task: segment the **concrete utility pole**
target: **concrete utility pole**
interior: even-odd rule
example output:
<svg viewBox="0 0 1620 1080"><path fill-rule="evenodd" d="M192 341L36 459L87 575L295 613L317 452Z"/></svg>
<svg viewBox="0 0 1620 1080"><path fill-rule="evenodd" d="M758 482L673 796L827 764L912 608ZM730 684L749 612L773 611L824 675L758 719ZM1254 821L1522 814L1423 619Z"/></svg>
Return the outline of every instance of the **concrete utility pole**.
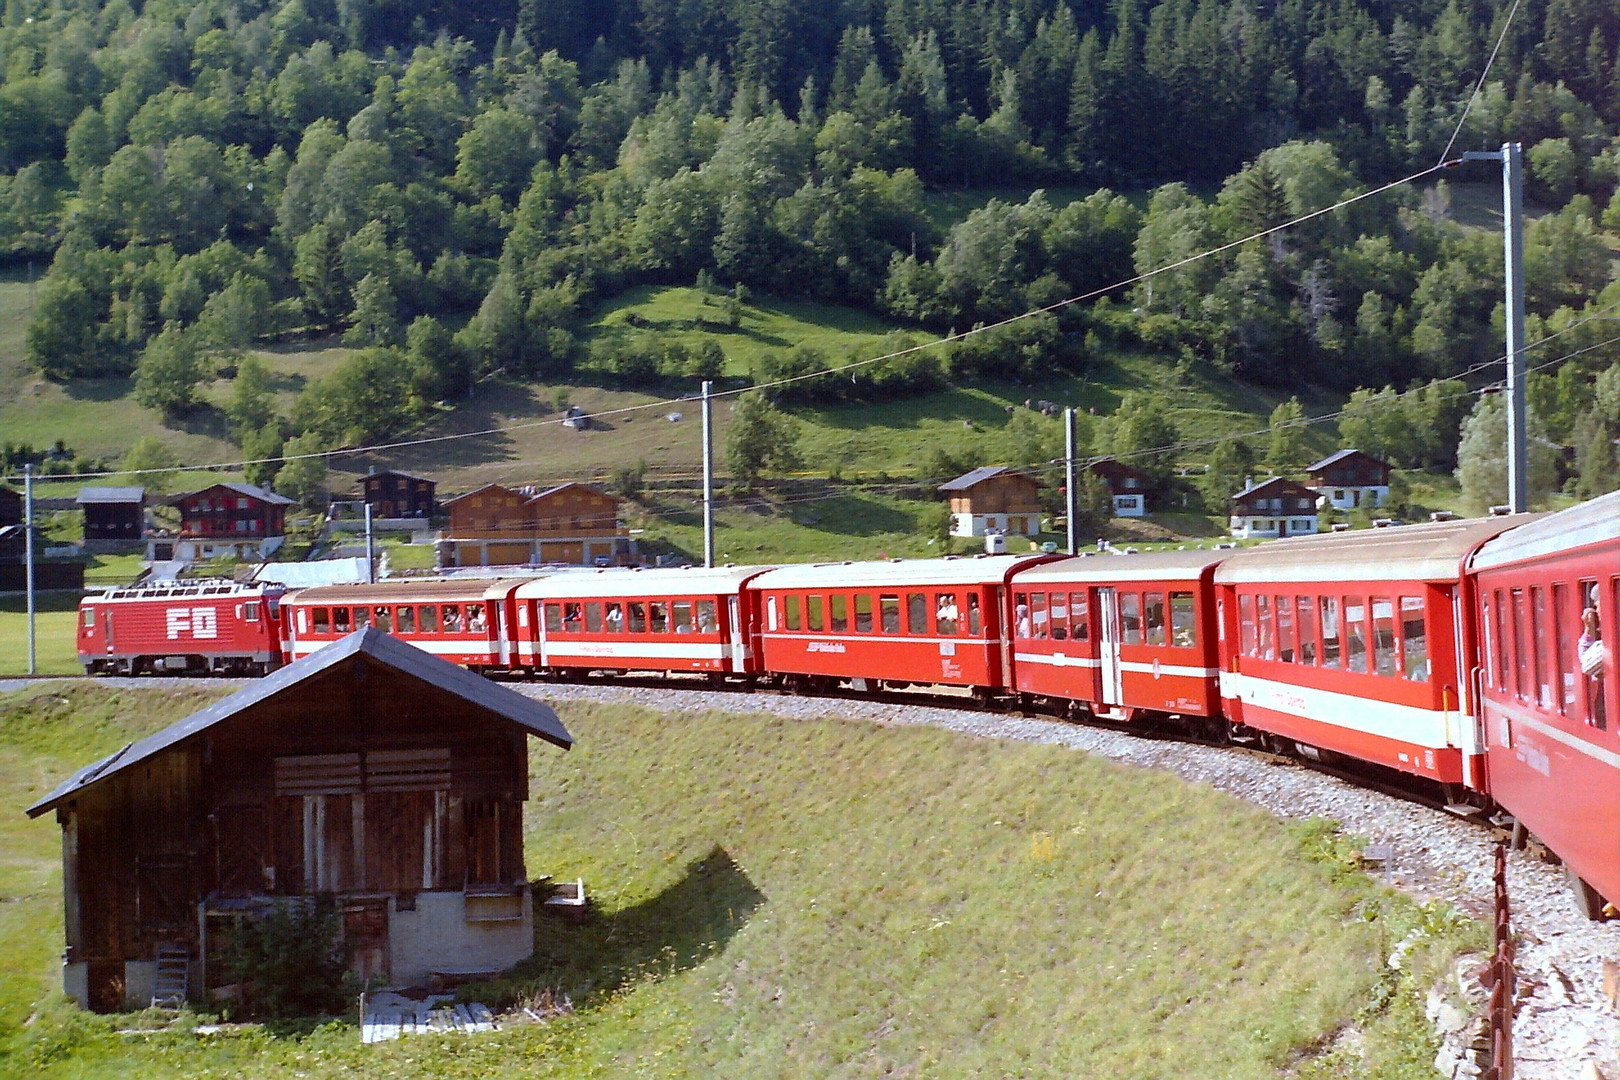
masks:
<svg viewBox="0 0 1620 1080"><path fill-rule="evenodd" d="M712 382L707 380L702 383L703 500L704 566L713 568L714 564L713 477L712 400Z"/></svg>
<svg viewBox="0 0 1620 1080"><path fill-rule="evenodd" d="M1077 479L1078 475L1077 450L1077 421L1075 409L1071 407L1064 410L1067 539L1068 555L1078 555L1078 541L1077 520L1078 502Z"/></svg>
<svg viewBox="0 0 1620 1080"><path fill-rule="evenodd" d="M1506 314L1506 339L1508 419L1508 504L1514 514L1528 511L1528 473L1524 343L1525 322L1522 185L1522 148L1520 143L1505 143L1499 152L1464 152L1461 161L1500 161L1503 176Z"/></svg>
<svg viewBox="0 0 1620 1080"><path fill-rule="evenodd" d="M37 675L36 638L35 562L33 524L32 464L24 464L25 516L24 520L26 577L25 581L28 634L28 675Z"/></svg>

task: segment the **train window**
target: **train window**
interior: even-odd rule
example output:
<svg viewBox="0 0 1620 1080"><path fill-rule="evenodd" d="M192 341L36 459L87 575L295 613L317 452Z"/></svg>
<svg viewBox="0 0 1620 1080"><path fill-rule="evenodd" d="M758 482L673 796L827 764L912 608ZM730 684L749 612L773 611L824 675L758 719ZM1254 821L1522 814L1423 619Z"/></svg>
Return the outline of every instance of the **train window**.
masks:
<svg viewBox="0 0 1620 1080"><path fill-rule="evenodd" d="M982 632L982 628L979 597L977 593L969 593L967 598L968 610L968 633L973 636L979 636Z"/></svg>
<svg viewBox="0 0 1620 1080"><path fill-rule="evenodd" d="M656 633L669 633L668 612L668 606L666 601L649 602L649 632Z"/></svg>
<svg viewBox="0 0 1620 1080"><path fill-rule="evenodd" d="M1564 583L1554 583L1552 593L1553 607L1554 645L1556 653L1555 669L1558 686L1558 712L1573 718L1579 715L1577 690L1579 685L1577 651L1571 636L1579 626L1570 609L1568 585Z"/></svg>
<svg viewBox="0 0 1620 1080"><path fill-rule="evenodd" d="M1049 626L1047 606L1047 595L1042 592L1031 594L1030 601L1031 630L1033 638L1045 640L1049 635Z"/></svg>
<svg viewBox="0 0 1620 1080"><path fill-rule="evenodd" d="M1424 616L1424 602L1421 597L1403 596L1400 600L1401 644L1405 676L1412 681L1427 682L1430 675Z"/></svg>
<svg viewBox="0 0 1620 1080"><path fill-rule="evenodd" d="M1606 729L1605 666L1609 661L1606 654L1602 631L1602 615L1599 603L1599 589L1597 580L1580 581L1579 587L1581 598L1581 633L1577 642L1578 660L1582 673L1587 702L1586 716L1588 724L1599 729ZM1620 609L1611 605L1620 605L1620 578L1611 578L1609 599L1611 623Z"/></svg>
<svg viewBox="0 0 1620 1080"><path fill-rule="evenodd" d="M836 633L848 632L848 598L843 594L833 594L828 597L829 611L829 630Z"/></svg>
<svg viewBox="0 0 1620 1080"><path fill-rule="evenodd" d="M373 610L373 625L379 630L386 633L392 633L392 608L385 606L376 606Z"/></svg>
<svg viewBox="0 0 1620 1080"><path fill-rule="evenodd" d="M469 633L481 633L486 631L484 605L480 603L470 603L465 606L466 616L466 628Z"/></svg>
<svg viewBox="0 0 1620 1080"><path fill-rule="evenodd" d="M716 608L715 601L704 599L697 602L697 615L699 632L706 633L719 633L719 626L716 615Z"/></svg>
<svg viewBox="0 0 1620 1080"><path fill-rule="evenodd" d="M671 617L676 633L689 633L693 632L692 611L692 602L688 600L674 600L671 605Z"/></svg>
<svg viewBox="0 0 1620 1080"><path fill-rule="evenodd" d="M899 595L894 595L883 595L879 597L880 625L883 633L899 634L901 622Z"/></svg>
<svg viewBox="0 0 1620 1080"><path fill-rule="evenodd" d="M85 629L94 629L96 620L95 617L95 609L92 607L85 607L82 612L82 624Z"/></svg>
<svg viewBox="0 0 1620 1080"><path fill-rule="evenodd" d="M824 619L824 598L818 594L806 597L806 621L807 629L814 632L822 632L825 626Z"/></svg>
<svg viewBox="0 0 1620 1080"><path fill-rule="evenodd" d="M644 602L631 601L627 603L627 628L629 633L645 633L647 629L646 611Z"/></svg>
<svg viewBox="0 0 1620 1080"><path fill-rule="evenodd" d="M245 621L251 622L255 622L259 621L259 604L255 601L250 601L243 604L243 616Z"/></svg>
<svg viewBox="0 0 1620 1080"><path fill-rule="evenodd" d="M1150 592L1145 595L1146 644L1154 646L1163 646L1166 642L1165 607L1165 594L1160 592Z"/></svg>
<svg viewBox="0 0 1620 1080"><path fill-rule="evenodd" d="M1346 670L1356 673L1367 673L1369 669L1366 630L1366 600L1360 597L1345 597L1343 624L1345 640Z"/></svg>
<svg viewBox="0 0 1620 1080"><path fill-rule="evenodd" d="M601 633L603 628L603 603L594 601L585 603L585 622L587 633Z"/></svg>
<svg viewBox="0 0 1620 1080"><path fill-rule="evenodd" d="M1494 614L1493 621L1496 636L1495 665L1496 676L1494 683L1496 688L1505 692L1509 690L1507 673L1508 667L1508 638L1505 631L1507 614L1504 590L1496 589L1493 610Z"/></svg>
<svg viewBox="0 0 1620 1080"><path fill-rule="evenodd" d="M353 610L354 630L363 630L372 624L370 608L362 606L356 606Z"/></svg>
<svg viewBox="0 0 1620 1080"><path fill-rule="evenodd" d="M955 595L951 593L936 593L935 598L935 611L937 632L942 635L954 635L958 633L959 613Z"/></svg>
<svg viewBox="0 0 1620 1080"><path fill-rule="evenodd" d="M1083 592L1075 592L1070 594L1070 616L1074 641L1089 641L1089 607L1087 594Z"/></svg>
<svg viewBox="0 0 1620 1080"><path fill-rule="evenodd" d="M416 632L415 610L413 606L405 605L398 608L397 613L397 628L399 633L412 633Z"/></svg>
<svg viewBox="0 0 1620 1080"><path fill-rule="evenodd" d="M1390 598L1374 597L1371 602L1373 625L1374 667L1376 675L1393 676L1397 675L1396 639L1394 605Z"/></svg>
<svg viewBox="0 0 1620 1080"><path fill-rule="evenodd" d="M350 630L350 609L346 607L333 607L332 612L332 632L339 634L347 634Z"/></svg>
<svg viewBox="0 0 1620 1080"><path fill-rule="evenodd" d="M1317 662L1317 636L1318 626L1316 621L1315 598L1311 596L1298 596L1296 600L1298 645L1299 663L1314 666Z"/></svg>
<svg viewBox="0 0 1620 1080"><path fill-rule="evenodd" d="M1022 593L1015 593L1015 638L1028 638L1032 636L1032 631L1028 594Z"/></svg>
<svg viewBox="0 0 1620 1080"><path fill-rule="evenodd" d="M1120 593L1119 597L1123 644L1138 645L1142 643L1142 631L1140 605L1140 595L1133 593Z"/></svg>
<svg viewBox="0 0 1620 1080"><path fill-rule="evenodd" d="M269 617L273 620L279 618L280 614L280 601L279 597L272 597L267 600L267 609Z"/></svg>
<svg viewBox="0 0 1620 1080"><path fill-rule="evenodd" d="M1257 658L1258 652L1253 597L1249 595L1239 596L1240 640L1240 654Z"/></svg>
<svg viewBox="0 0 1620 1080"><path fill-rule="evenodd" d="M298 613L297 622L297 629L299 633L307 632L308 628L306 622L307 611L301 609Z"/></svg>
<svg viewBox="0 0 1620 1080"><path fill-rule="evenodd" d="M438 608L434 605L420 605L418 609L418 621L420 633L439 633Z"/></svg>
<svg viewBox="0 0 1620 1080"><path fill-rule="evenodd" d="M611 633L619 633L624 631L625 626L623 605L618 602L608 602L605 607L604 626L605 631Z"/></svg>
<svg viewBox="0 0 1620 1080"><path fill-rule="evenodd" d="M1271 598L1266 595L1256 596L1259 658L1269 660L1276 660L1275 641L1275 627L1271 607Z"/></svg>
<svg viewBox="0 0 1620 1080"><path fill-rule="evenodd" d="M1342 645L1341 637L1340 602L1338 597L1320 597L1321 653L1321 665L1330 669L1340 669Z"/></svg>
<svg viewBox="0 0 1620 1080"><path fill-rule="evenodd" d="M801 609L800 597L796 595L789 595L784 598L786 625L787 630L796 631L800 629Z"/></svg>
<svg viewBox="0 0 1620 1080"><path fill-rule="evenodd" d="M1535 701L1540 708L1551 710L1555 708L1552 682L1552 647L1545 589L1540 586L1532 586L1530 592L1533 648L1532 667L1536 696Z"/></svg>
<svg viewBox="0 0 1620 1080"><path fill-rule="evenodd" d="M872 598L870 594L859 593L854 596L855 620L855 631L859 633L872 633L873 623Z"/></svg>
<svg viewBox="0 0 1620 1080"><path fill-rule="evenodd" d="M448 604L443 606L441 611L443 622L443 629L445 633L459 633L463 631L462 618L459 605Z"/></svg>
<svg viewBox="0 0 1620 1080"><path fill-rule="evenodd" d="M1169 594L1170 614L1170 643L1173 647L1184 648L1197 646L1197 638L1194 598L1191 592L1173 592Z"/></svg>
<svg viewBox="0 0 1620 1080"><path fill-rule="evenodd" d="M545 628L548 633L560 633L563 627L561 606L557 604L545 604Z"/></svg>
<svg viewBox="0 0 1620 1080"><path fill-rule="evenodd" d="M1510 594L1512 605L1511 620L1512 624L1515 660L1515 691L1518 697L1525 701L1530 699L1529 655L1526 646L1524 630L1528 624L1528 616L1526 608L1526 599L1522 589L1512 589Z"/></svg>
<svg viewBox="0 0 1620 1080"><path fill-rule="evenodd" d="M1285 662L1294 662L1296 657L1295 649L1293 597L1289 596L1276 596L1276 614L1278 659Z"/></svg>
<svg viewBox="0 0 1620 1080"><path fill-rule="evenodd" d="M928 605L926 595L921 593L908 593L907 598L907 633L915 635L926 635L928 631Z"/></svg>
<svg viewBox="0 0 1620 1080"><path fill-rule="evenodd" d="M326 634L330 632L330 625L329 612L327 608L316 608L312 610L313 632L317 634Z"/></svg>
<svg viewBox="0 0 1620 1080"><path fill-rule="evenodd" d="M1053 640L1068 640L1069 609L1067 602L1067 594L1063 592L1055 592L1050 595L1049 613L1051 626L1051 635Z"/></svg>
<svg viewBox="0 0 1620 1080"><path fill-rule="evenodd" d="M580 633L583 629L583 605L579 602L564 603L562 612L563 628L564 633Z"/></svg>

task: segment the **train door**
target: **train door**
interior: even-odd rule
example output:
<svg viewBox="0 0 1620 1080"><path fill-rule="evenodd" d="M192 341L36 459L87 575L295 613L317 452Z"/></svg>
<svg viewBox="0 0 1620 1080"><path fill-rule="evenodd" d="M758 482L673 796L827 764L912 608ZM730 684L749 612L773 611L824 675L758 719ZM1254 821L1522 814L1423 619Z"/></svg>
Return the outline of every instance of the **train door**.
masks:
<svg viewBox="0 0 1620 1080"><path fill-rule="evenodd" d="M539 670L549 669L549 644L543 599L537 599L532 604L526 599L520 599L520 603L529 608L536 646L535 662Z"/></svg>
<svg viewBox="0 0 1620 1080"><path fill-rule="evenodd" d="M495 658L500 665L509 668L515 666L512 661L512 636L508 625L509 619L503 605L498 602L490 602L486 596L486 604L494 636Z"/></svg>
<svg viewBox="0 0 1620 1080"><path fill-rule="evenodd" d="M110 657L115 651L114 613L113 609L110 605L105 609L104 626L105 650Z"/></svg>
<svg viewBox="0 0 1620 1080"><path fill-rule="evenodd" d="M731 642L732 663L731 670L735 672L743 672L746 668L746 663L749 652L745 635L746 629L742 624L739 595L729 595L727 599L727 609ZM770 603L774 604L775 598L771 597Z"/></svg>
<svg viewBox="0 0 1620 1080"><path fill-rule="evenodd" d="M1098 589L1099 611L1099 629L1098 650L1101 682L1100 695L1103 704L1111 706L1121 705L1123 701L1120 650L1120 628L1117 595L1113 587L1102 587Z"/></svg>

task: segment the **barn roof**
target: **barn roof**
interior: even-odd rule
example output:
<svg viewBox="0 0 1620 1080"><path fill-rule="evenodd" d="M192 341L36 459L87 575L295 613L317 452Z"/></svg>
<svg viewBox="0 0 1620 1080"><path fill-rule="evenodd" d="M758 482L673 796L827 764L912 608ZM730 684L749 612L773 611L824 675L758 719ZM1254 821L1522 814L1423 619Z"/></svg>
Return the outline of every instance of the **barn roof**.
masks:
<svg viewBox="0 0 1620 1080"><path fill-rule="evenodd" d="M1382 467L1388 467L1387 463L1369 454L1354 448L1346 448L1338 451L1318 461L1306 466L1304 471L1308 473L1315 473L1354 457L1364 458Z"/></svg>
<svg viewBox="0 0 1620 1080"><path fill-rule="evenodd" d="M369 659L457 697L540 738L568 750L573 740L551 707L431 655L373 627L356 632L269 675L158 732L80 769L50 794L26 809L29 817L36 817L102 780L199 735L221 723L294 688L306 680L346 664L360 664Z"/></svg>
<svg viewBox="0 0 1620 1080"><path fill-rule="evenodd" d="M145 499L145 488L140 486L88 486L80 489L75 500L78 505L97 504L139 504Z"/></svg>

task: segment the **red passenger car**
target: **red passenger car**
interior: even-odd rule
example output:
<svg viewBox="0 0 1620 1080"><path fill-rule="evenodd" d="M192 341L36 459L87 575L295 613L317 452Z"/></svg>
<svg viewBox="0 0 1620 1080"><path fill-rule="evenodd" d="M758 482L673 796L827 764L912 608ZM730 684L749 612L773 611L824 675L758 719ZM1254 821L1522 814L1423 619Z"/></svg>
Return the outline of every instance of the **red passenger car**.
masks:
<svg viewBox="0 0 1620 1080"><path fill-rule="evenodd" d="M511 595L525 579L422 579L308 588L287 595L287 649L291 659L299 659L358 630L373 625L447 661L479 671L517 668L516 633L521 633Z"/></svg>
<svg viewBox="0 0 1620 1080"><path fill-rule="evenodd" d="M758 673L757 618L744 586L769 567L728 567L644 570L618 569L558 574L525 584L516 591L518 617L525 632L519 648L525 667L579 673L592 670L622 671L705 672L715 676L750 677Z"/></svg>
<svg viewBox="0 0 1620 1080"><path fill-rule="evenodd" d="M1563 859L1582 909L1595 918L1606 901L1620 907L1620 684L1615 643L1620 636L1620 500L1619 491L1519 528L1486 544L1470 561L1470 580L1483 642L1474 679L1481 703L1488 749L1489 787L1493 799Z"/></svg>
<svg viewBox="0 0 1620 1080"><path fill-rule="evenodd" d="M882 685L937 684L967 686L986 692L1002 692L1011 686L1010 643L1001 632L1008 612L1008 579L1017 571L1051 560L1053 556L979 558L821 564L783 567L758 576L747 588L759 597L765 669L784 678L786 684L807 689L830 688L846 681L860 691Z"/></svg>
<svg viewBox="0 0 1620 1080"><path fill-rule="evenodd" d="M282 664L280 603L284 590L275 584L242 585L222 578L113 589L81 600L77 638L78 657L87 674L195 673L262 674Z"/></svg>
<svg viewBox="0 0 1620 1080"><path fill-rule="evenodd" d="M1518 516L1415 525L1281 540L1231 553L1215 574L1222 638L1221 696L1238 735L1251 728L1309 753L1316 749L1332 751L1445 783L1483 789L1483 746L1470 702L1465 658L1473 654L1459 595L1463 563L1484 541L1534 518Z"/></svg>
<svg viewBox="0 0 1620 1080"><path fill-rule="evenodd" d="M1017 691L1021 694L1080 705L1093 714L1114 719L1129 719L1152 714L1204 719L1219 714L1217 641L1214 629L1214 572L1225 551L1175 551L1126 555L1104 555L1067 559L1019 571L1012 578L1014 611L1013 640Z"/></svg>

